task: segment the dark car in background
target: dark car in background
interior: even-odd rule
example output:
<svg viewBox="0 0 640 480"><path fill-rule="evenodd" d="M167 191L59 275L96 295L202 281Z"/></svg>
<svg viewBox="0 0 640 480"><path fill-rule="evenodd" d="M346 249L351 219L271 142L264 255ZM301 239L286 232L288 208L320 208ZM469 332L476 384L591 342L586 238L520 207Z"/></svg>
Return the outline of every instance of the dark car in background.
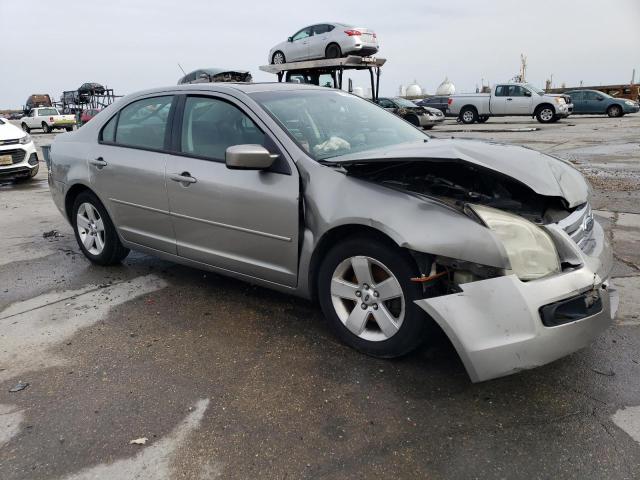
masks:
<svg viewBox="0 0 640 480"><path fill-rule="evenodd" d="M203 68L191 72L178 80L178 84L210 83L217 82L252 82L252 76L250 72L245 70L234 70L218 68Z"/></svg>
<svg viewBox="0 0 640 480"><path fill-rule="evenodd" d="M573 110L573 114L606 114L610 117L621 117L626 114L631 113L635 113L640 110L640 106L637 102L627 99L613 97L605 93L595 90L588 90L576 90L565 92L565 95L570 96L574 106Z"/></svg>
<svg viewBox="0 0 640 480"><path fill-rule="evenodd" d="M415 101L416 105L426 107L436 108L446 115L448 110L448 106L449 96L432 96L419 100Z"/></svg>

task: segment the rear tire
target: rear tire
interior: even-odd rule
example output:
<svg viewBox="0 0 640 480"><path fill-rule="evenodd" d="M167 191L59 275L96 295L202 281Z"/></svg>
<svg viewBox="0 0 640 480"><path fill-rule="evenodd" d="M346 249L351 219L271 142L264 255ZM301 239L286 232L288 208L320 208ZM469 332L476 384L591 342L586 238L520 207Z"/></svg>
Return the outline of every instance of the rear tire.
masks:
<svg viewBox="0 0 640 480"><path fill-rule="evenodd" d="M459 117L461 122L465 124L472 124L478 121L479 118L477 110L473 107L464 107L461 111Z"/></svg>
<svg viewBox="0 0 640 480"><path fill-rule="evenodd" d="M69 132L73 131L73 127L67 127L65 128L67 132Z"/></svg>
<svg viewBox="0 0 640 480"><path fill-rule="evenodd" d="M607 115L611 118L615 118L622 117L623 113L622 108L618 105L611 105L607 110Z"/></svg>
<svg viewBox="0 0 640 480"><path fill-rule="evenodd" d="M89 191L84 191L76 197L73 204L71 220L77 242L85 256L93 263L104 266L119 264L129 254L129 249L125 248L120 241L115 228L105 208L96 195ZM83 222L79 224L80 218Z"/></svg>
<svg viewBox="0 0 640 480"><path fill-rule="evenodd" d="M366 236L353 236L334 246L326 255L318 273L318 298L330 327L342 342L366 354L382 358L392 358L407 354L422 343L428 330L430 319L413 301L425 297L420 284L411 282L410 278L418 275L417 266L409 254L390 242L385 242Z"/></svg>
<svg viewBox="0 0 640 480"><path fill-rule="evenodd" d="M30 133L31 130L30 127L27 126L27 124L23 122L21 125L22 130L26 132L26 133Z"/></svg>
<svg viewBox="0 0 640 480"><path fill-rule="evenodd" d="M325 52L325 58L330 59L338 58L342 57L342 54L340 46L334 43L327 45Z"/></svg>
<svg viewBox="0 0 640 480"><path fill-rule="evenodd" d="M42 129L44 133L50 133L52 130L50 126L45 122L42 122Z"/></svg>

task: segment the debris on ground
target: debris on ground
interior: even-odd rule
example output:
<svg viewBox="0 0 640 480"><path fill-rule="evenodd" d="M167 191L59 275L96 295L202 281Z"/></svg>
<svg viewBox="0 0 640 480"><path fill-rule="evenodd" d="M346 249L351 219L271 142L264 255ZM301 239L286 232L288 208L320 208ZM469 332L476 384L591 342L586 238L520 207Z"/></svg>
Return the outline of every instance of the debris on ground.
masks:
<svg viewBox="0 0 640 480"><path fill-rule="evenodd" d="M615 376L615 372L611 369L607 370L609 371L604 371L593 368L591 368L592 371L598 374L605 376L611 376L609 377Z"/></svg>
<svg viewBox="0 0 640 480"><path fill-rule="evenodd" d="M10 393L13 393L18 392L23 390L29 386L29 383L19 381L14 387L9 390Z"/></svg>
<svg viewBox="0 0 640 480"><path fill-rule="evenodd" d="M142 438L135 439L130 441L129 444L144 445L145 445L148 439L147 437L140 437Z"/></svg>
<svg viewBox="0 0 640 480"><path fill-rule="evenodd" d="M65 236L58 231L54 229L55 230L52 230L45 232L42 234L43 238L57 238Z"/></svg>

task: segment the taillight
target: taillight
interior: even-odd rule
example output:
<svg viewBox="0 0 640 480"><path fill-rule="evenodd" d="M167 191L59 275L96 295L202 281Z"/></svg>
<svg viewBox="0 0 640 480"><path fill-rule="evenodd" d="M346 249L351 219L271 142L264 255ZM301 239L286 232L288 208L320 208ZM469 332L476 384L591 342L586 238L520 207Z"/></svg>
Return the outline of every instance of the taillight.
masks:
<svg viewBox="0 0 640 480"><path fill-rule="evenodd" d="M361 36L362 34L360 31L356 30L346 30L345 33L349 36Z"/></svg>
<svg viewBox="0 0 640 480"><path fill-rule="evenodd" d="M452 98L448 98L447 102L449 106L450 105L451 105L453 101L453 100Z"/></svg>

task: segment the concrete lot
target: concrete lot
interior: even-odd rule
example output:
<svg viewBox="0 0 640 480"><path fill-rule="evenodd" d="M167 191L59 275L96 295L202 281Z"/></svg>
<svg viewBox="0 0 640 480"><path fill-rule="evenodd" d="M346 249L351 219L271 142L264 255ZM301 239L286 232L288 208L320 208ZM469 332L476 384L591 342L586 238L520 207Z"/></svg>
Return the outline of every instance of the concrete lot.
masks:
<svg viewBox="0 0 640 480"><path fill-rule="evenodd" d="M492 119L484 125L462 126L451 120L432 131L433 136L479 138L521 144L572 160L592 180L599 217L612 237L616 254L615 281L622 298L616 323L589 348L547 366L490 382L471 384L452 347L443 337L404 359L389 361L370 359L338 343L326 328L320 310L312 304L212 274L168 263L133 252L121 267L103 268L90 265L80 253L71 230L50 200L44 164L36 180L25 184L0 183L0 473L1 479L330 478L523 478L640 479L640 114L616 119L577 116L545 127L528 119ZM32 133L39 145L50 143L54 135ZM20 380L30 385L21 392L9 392ZM145 446L128 443L143 436L147 438ZM61 236L42 236L55 229Z"/></svg>

